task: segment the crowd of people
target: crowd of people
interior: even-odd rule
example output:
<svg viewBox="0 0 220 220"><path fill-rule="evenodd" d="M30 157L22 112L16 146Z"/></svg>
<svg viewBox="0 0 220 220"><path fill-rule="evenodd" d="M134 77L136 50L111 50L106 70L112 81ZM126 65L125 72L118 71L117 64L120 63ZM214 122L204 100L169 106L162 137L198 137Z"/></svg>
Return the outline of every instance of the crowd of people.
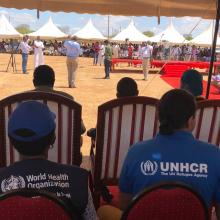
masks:
<svg viewBox="0 0 220 220"><path fill-rule="evenodd" d="M186 44L178 45L170 44L167 42L163 42L159 43L150 43L153 48L152 58L160 60L171 60L194 61L209 61L211 56L211 47L202 47L194 45ZM113 58L127 58L131 59L140 57L140 53L141 43L139 44L129 43L128 39L125 43L121 43L111 42L111 46L113 47ZM94 63L100 63L100 61L98 62L103 54L102 49L103 51L104 43L102 41L90 43L83 41L79 42L82 52L82 55L86 57L93 57L98 61ZM66 56L66 49L64 46L64 41L47 41L43 41L44 47L44 55L53 55ZM19 42L15 40L5 41L4 40L0 42L0 53L9 53L13 50L17 53L19 52L17 48ZM29 43L29 45L34 45L34 41L32 39Z"/></svg>
<svg viewBox="0 0 220 220"><path fill-rule="evenodd" d="M148 75L151 59L166 60L173 60L196 61L200 60L209 62L211 54L211 49L188 45L169 45L168 42L164 42L159 45L151 42L143 42L139 45L133 44L126 39L124 44L113 43L107 40L103 42L97 42L90 44L77 41L77 37L73 36L74 37L69 36L68 39L62 42L55 41L54 43L50 43L52 46L56 54L60 54L59 51L64 51L61 53L67 57L68 83L69 88L76 88L76 74L78 66L78 57L86 55L90 56L92 53L93 59L93 65L100 65L104 64L104 73L105 71L104 79L110 79L110 75L112 64L112 59L116 58L131 59L138 59L142 60L142 67L144 76L143 80L148 80ZM13 51L21 51L22 57L22 70L24 74L27 73L28 54L34 52L34 68L44 64L44 56L47 44L38 37L32 42L26 34L20 43L16 41L10 41L9 45L10 45ZM220 90L218 75L212 78L213 84L216 88ZM2 40L0 48L4 48L5 42ZM128 64L131 65L132 63L128 60ZM89 53L85 52L89 50Z"/></svg>
<svg viewBox="0 0 220 220"><path fill-rule="evenodd" d="M79 167L61 164L53 162L47 160L48 151L51 149L56 138L55 131L56 126L55 115L45 104L35 101L27 101L20 104L13 112L10 116L8 122L8 135L11 142L14 147L19 153L21 160L13 164L0 170L1 193L21 187L27 187L26 180L31 187L52 176L56 179L50 179L51 185L46 184L44 189L57 195L71 207L77 210L82 219L94 220L99 219L103 220L112 219L116 220L120 218L122 211L126 209L134 196L146 187L164 180L179 181L186 183L196 190L202 197L209 208L214 203L216 206L216 213L219 220L220 218L220 171L219 167L220 155L220 151L216 146L196 140L192 134L195 124L196 101L203 100L202 93L203 91L201 74L195 70L187 70L183 75L180 81L181 88L171 90L165 93L159 101L158 110L158 114L160 125L158 134L155 138L134 144L128 152L123 164L119 182L119 208L108 206L100 207L97 213L94 207L90 190L88 183L89 175L87 171ZM46 65L40 65L35 69L34 74L33 81L36 91L42 91L58 93L62 95L69 96L68 94L61 92L55 91L53 87L55 79L55 74L52 68ZM124 77L118 82L116 95L118 99L129 96L138 96L138 87L136 82L132 78ZM75 59L77 59L79 47L74 38L67 40L65 46L68 52L67 63L74 66ZM182 169L187 175L173 175L171 171L165 176L159 170L168 170L175 165L171 164L175 164L176 169ZM158 164L158 172L152 174L152 169L145 169L143 164L152 162ZM112 53L110 43L106 41L105 53ZM17 178L24 184L13 184L13 180ZM60 183L56 186L51 183L59 177ZM92 138L96 139L95 128L93 128L93 134ZM81 134L85 132L85 128L81 126ZM37 183L35 178L30 178L30 176L38 177Z"/></svg>
<svg viewBox="0 0 220 220"><path fill-rule="evenodd" d="M203 47L192 45L187 44L183 45L174 45L170 44L167 42L162 42L160 43L150 43L153 49L152 52L152 59L161 60L170 60L193 61L210 61L211 53L211 48L209 47ZM136 44L130 43L127 41L123 44L114 43L110 43L113 49L113 58L141 59L141 51L142 45L140 44ZM97 58L99 55L103 54L102 49L103 51L103 43L101 42L96 42L90 46L90 50L92 50L91 54L93 54L93 56Z"/></svg>

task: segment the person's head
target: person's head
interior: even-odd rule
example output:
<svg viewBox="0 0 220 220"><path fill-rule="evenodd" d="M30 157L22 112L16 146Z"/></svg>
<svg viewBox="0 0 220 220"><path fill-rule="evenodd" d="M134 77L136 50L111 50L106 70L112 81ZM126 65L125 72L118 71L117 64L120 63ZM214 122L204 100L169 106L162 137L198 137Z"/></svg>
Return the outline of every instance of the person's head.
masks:
<svg viewBox="0 0 220 220"><path fill-rule="evenodd" d="M201 96L203 92L203 78L201 74L196 70L192 69L188 70L186 70L183 74L181 78L181 87L179 88L186 90L192 94L196 97L197 96Z"/></svg>
<svg viewBox="0 0 220 220"><path fill-rule="evenodd" d="M8 125L8 135L10 140L12 144L15 148L21 155L25 157L46 156L49 148L54 143L55 139L55 130L56 126L55 121L55 114L49 110L48 106L37 101L27 101L20 104L14 111L9 118Z"/></svg>
<svg viewBox="0 0 220 220"><path fill-rule="evenodd" d="M35 87L44 86L52 87L53 88L55 80L55 75L54 71L50 66L46 65L41 65L37 67L36 67L34 71L33 78L33 83Z"/></svg>
<svg viewBox="0 0 220 220"><path fill-rule="evenodd" d="M125 78L120 79L117 85L117 95L116 93L117 98L120 98L130 96L137 96L139 93L137 86L137 83L132 78L128 77L123 77Z"/></svg>
<svg viewBox="0 0 220 220"><path fill-rule="evenodd" d="M37 36L36 40L37 38L37 41L40 41L40 36Z"/></svg>
<svg viewBox="0 0 220 220"><path fill-rule="evenodd" d="M78 40L77 36L73 36L72 35L71 40L76 41Z"/></svg>
<svg viewBox="0 0 220 220"><path fill-rule="evenodd" d="M191 132L194 128L195 124L195 119L196 103L194 97L188 92L184 90L178 89L174 89L165 93L162 97L159 102L158 108L158 112L160 124L159 130L160 134L168 135L173 133L174 131L181 130L186 130Z"/></svg>
<svg viewBox="0 0 220 220"><path fill-rule="evenodd" d="M25 34L23 37L23 41L26 42L28 38L27 37Z"/></svg>
<svg viewBox="0 0 220 220"><path fill-rule="evenodd" d="M104 42L105 45L108 45L109 43L108 39L107 41L106 39Z"/></svg>

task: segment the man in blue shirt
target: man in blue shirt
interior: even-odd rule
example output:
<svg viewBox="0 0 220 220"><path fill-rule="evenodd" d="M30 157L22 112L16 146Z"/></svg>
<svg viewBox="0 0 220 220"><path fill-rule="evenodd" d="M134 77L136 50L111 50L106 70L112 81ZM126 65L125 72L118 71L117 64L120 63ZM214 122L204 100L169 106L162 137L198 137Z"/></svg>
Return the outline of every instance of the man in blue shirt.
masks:
<svg viewBox="0 0 220 220"><path fill-rule="evenodd" d="M79 43L76 42L77 38L74 36L72 37L70 37L70 39L65 41L64 43L64 47L65 47L67 51L66 54L67 58L66 62L68 71L68 78L69 88L76 88L75 83L76 75L76 71L78 67L78 63L77 59L82 52L81 53L81 49Z"/></svg>
<svg viewBox="0 0 220 220"><path fill-rule="evenodd" d="M126 208L132 197L146 187L161 181L180 181L189 185L199 192L208 206L209 206L214 202L217 206L217 214L219 214L220 194L220 151L216 146L196 140L191 133L195 126L195 118L196 104L192 95L183 90L174 89L166 93L161 99L158 108L160 125L159 130L159 134L153 139L135 144L130 149L124 162L119 182L121 207L122 209Z"/></svg>

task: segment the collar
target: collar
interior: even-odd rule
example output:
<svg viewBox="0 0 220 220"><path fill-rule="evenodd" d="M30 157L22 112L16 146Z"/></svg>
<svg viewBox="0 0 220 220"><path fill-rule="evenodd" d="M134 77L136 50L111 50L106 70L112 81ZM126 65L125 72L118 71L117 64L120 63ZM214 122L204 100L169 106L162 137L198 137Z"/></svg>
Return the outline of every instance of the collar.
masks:
<svg viewBox="0 0 220 220"><path fill-rule="evenodd" d="M169 135L164 135L159 133L158 135L157 133L157 138L163 138L168 139L166 138L173 139L194 139L194 137L191 132L187 131L180 130L182 131L176 131Z"/></svg>

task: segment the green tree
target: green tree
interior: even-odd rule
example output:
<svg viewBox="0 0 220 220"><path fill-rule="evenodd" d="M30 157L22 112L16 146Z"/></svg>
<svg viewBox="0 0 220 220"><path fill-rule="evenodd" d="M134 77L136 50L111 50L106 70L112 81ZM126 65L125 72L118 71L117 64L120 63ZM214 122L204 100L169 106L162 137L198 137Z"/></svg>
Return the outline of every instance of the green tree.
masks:
<svg viewBox="0 0 220 220"><path fill-rule="evenodd" d="M30 26L26 24L22 24L18 26L17 25L16 29L19 33L24 34L29 34L29 33L33 32L30 28Z"/></svg>
<svg viewBox="0 0 220 220"><path fill-rule="evenodd" d="M154 32L150 31L146 31L142 33L148 37L153 37L155 35Z"/></svg>
<svg viewBox="0 0 220 220"><path fill-rule="evenodd" d="M183 35L185 39L189 41L193 39L192 35L190 34L185 34Z"/></svg>

